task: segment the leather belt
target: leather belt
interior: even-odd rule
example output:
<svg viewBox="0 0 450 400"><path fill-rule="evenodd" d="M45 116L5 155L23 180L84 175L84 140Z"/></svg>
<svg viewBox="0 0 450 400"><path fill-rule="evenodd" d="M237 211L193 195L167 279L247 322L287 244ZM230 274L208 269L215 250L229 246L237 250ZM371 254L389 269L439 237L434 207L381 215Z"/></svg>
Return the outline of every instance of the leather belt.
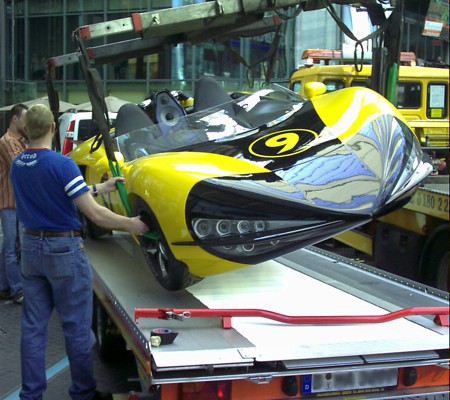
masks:
<svg viewBox="0 0 450 400"><path fill-rule="evenodd" d="M31 229L24 229L23 232L25 234L42 237L64 237L81 236L81 231L79 230L61 231L63 232L53 231L35 230Z"/></svg>

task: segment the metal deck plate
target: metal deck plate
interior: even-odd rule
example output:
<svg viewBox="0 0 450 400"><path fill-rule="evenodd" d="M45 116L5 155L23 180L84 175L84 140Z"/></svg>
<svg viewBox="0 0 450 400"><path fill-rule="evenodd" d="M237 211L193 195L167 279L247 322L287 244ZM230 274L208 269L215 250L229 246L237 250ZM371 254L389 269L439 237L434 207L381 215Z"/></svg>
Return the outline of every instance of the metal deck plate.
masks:
<svg viewBox="0 0 450 400"><path fill-rule="evenodd" d="M275 261L268 262L219 275L209 277L185 291L169 292L159 286L149 270L139 248L128 234L116 234L99 241L87 241L88 255L95 269L107 286L116 288L114 292L118 301L132 317L135 307L168 308L257 308L295 316L320 315L377 315L386 313L396 307L382 296L379 302L383 308L377 304L376 290L370 285L372 291L368 300L356 281L353 294L351 280L347 282L346 290L342 290L340 282L324 274L308 275ZM383 354L392 352L404 354L407 359L407 353L448 348L448 328L436 327L428 317L415 317L411 320L405 319L379 324L341 325L337 326L289 325L257 317L253 318L232 318L233 329L222 329L220 318L192 318L183 322L152 319L140 319L138 326L145 336L149 338L152 328L168 328L180 333L173 344L150 349L157 369L192 368L208 365L217 367L248 364L257 361L280 361L318 359ZM292 254L286 264L295 264L301 270L320 268L336 272L340 267L343 271L349 267L326 258L313 255L306 249ZM366 274L364 284L372 276Z"/></svg>
<svg viewBox="0 0 450 400"><path fill-rule="evenodd" d="M306 360L316 358L343 357L358 355L380 354L392 352L401 353L448 348L448 337L440 332L435 332L417 323L404 319L379 324L319 325L292 326L260 318L233 318L232 326L256 347L256 361L289 360ZM260 308L288 315L300 316L339 315L378 315L388 313L385 309L319 280L298 272L275 261L265 263L229 273L225 276L213 276L188 289L192 294L209 308ZM303 254L308 250L303 250L295 253L299 264L305 267ZM329 268L340 268L331 261L324 260L329 263Z"/></svg>
<svg viewBox="0 0 450 400"><path fill-rule="evenodd" d="M85 242L91 264L99 276L112 291L120 304L134 320L134 308L206 308L204 304L187 291L168 292L157 283L147 265L139 247L128 234L114 232L113 236L96 241L89 240ZM168 367L187 368L216 364L227 366L239 364L247 366L250 362L241 356L240 349L253 346L248 340L235 330L222 330L220 319L203 318L186 320L182 322L174 320L140 319L137 325L146 338L150 337L151 330L158 328L167 328L179 333L173 344L151 348L157 369L163 369ZM195 351L195 358L191 353Z"/></svg>

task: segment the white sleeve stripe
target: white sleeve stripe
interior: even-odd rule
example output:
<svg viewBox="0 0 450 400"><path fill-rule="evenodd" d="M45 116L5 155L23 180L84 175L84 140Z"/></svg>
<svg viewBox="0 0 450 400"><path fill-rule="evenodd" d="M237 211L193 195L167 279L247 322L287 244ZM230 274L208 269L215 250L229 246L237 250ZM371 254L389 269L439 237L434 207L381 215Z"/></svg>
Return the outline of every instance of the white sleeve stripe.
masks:
<svg viewBox="0 0 450 400"><path fill-rule="evenodd" d="M71 197L72 195L80 190L85 187L87 187L86 183L84 182L81 183L81 184L77 186L73 189L71 191L67 192L67 196Z"/></svg>
<svg viewBox="0 0 450 400"><path fill-rule="evenodd" d="M76 183L81 180L83 180L83 177L82 176L78 176L75 178L67 184L64 188L65 191L69 190L71 186L72 186Z"/></svg>

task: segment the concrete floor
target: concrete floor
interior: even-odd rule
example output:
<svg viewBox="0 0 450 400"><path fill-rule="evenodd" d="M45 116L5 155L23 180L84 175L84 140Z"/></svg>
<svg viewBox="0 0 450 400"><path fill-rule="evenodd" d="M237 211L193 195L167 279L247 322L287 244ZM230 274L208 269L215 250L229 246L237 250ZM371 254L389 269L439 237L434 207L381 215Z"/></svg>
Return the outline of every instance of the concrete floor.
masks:
<svg viewBox="0 0 450 400"><path fill-rule="evenodd" d="M21 384L20 359L20 320L21 306L14 303L10 300L0 301L0 400L17 400ZM54 311L48 326L48 333L49 337L46 358L48 386L44 396L45 400L65 400L70 398L67 392L71 382L62 331L58 314ZM134 362L130 352L124 355L122 359L108 362L99 357L97 347L94 345L93 352L95 374L99 390L108 391L114 393L114 400L126 399L129 391L139 389L134 378L136 374ZM3 235L0 228L0 245L3 238Z"/></svg>

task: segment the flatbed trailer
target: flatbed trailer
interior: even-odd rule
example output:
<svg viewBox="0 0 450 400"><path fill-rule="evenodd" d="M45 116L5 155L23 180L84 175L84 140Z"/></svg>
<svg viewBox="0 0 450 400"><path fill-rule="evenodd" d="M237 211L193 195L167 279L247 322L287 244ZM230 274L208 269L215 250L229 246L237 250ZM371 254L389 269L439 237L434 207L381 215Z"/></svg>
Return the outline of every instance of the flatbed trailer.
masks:
<svg viewBox="0 0 450 400"><path fill-rule="evenodd" d="M312 247L295 252L275 260L225 274L209 277L184 291L169 292L160 287L148 269L139 248L129 234L115 232L97 241L87 240L86 246L93 269L96 304L95 329L103 354L116 351L113 339L120 335L135 356L141 389L141 393L129 393L129 399L259 399L320 398L371 399L449 399L449 294ZM289 324L255 316L233 317L233 310L256 310L285 315L312 318L315 323L307 322ZM410 316L377 323L336 323L333 318L379 318L404 310L414 311ZM156 346L151 344L152 332L177 335L173 343ZM196 318L194 313L225 310L227 318ZM168 318L145 318L147 312L155 313Z"/></svg>
<svg viewBox="0 0 450 400"><path fill-rule="evenodd" d="M85 241L93 271L96 303L94 325L101 352L109 355L116 350L116 337L122 338L135 356L141 393L130 393L129 399L186 400L194 399L265 400L296 398L394 399L449 399L449 294L312 248L304 249L272 261L224 274L209 277L185 290L174 292L165 291L152 276L142 254L129 234L115 233L96 241ZM94 116L104 134L108 134L107 120L102 113L104 102L93 66L155 52L163 45L185 42L198 43L209 38L219 39L250 28L260 32L267 22L275 26L278 19L263 20L266 11L297 5L298 1L290 0L262 2L246 0L238 3L217 1L135 14L127 18L79 27L74 34L78 47L76 53L49 59L49 78L52 68L80 61L87 80ZM89 47L84 46L86 41L120 33L135 34L135 39ZM261 317L258 312L300 317L295 325ZM177 335L172 344L154 345L152 332L162 338L176 331ZM216 312L223 317L197 318L199 310ZM385 316L398 311L408 316L383 322ZM153 313L162 318L146 318ZM244 310L247 316L235 316Z"/></svg>

